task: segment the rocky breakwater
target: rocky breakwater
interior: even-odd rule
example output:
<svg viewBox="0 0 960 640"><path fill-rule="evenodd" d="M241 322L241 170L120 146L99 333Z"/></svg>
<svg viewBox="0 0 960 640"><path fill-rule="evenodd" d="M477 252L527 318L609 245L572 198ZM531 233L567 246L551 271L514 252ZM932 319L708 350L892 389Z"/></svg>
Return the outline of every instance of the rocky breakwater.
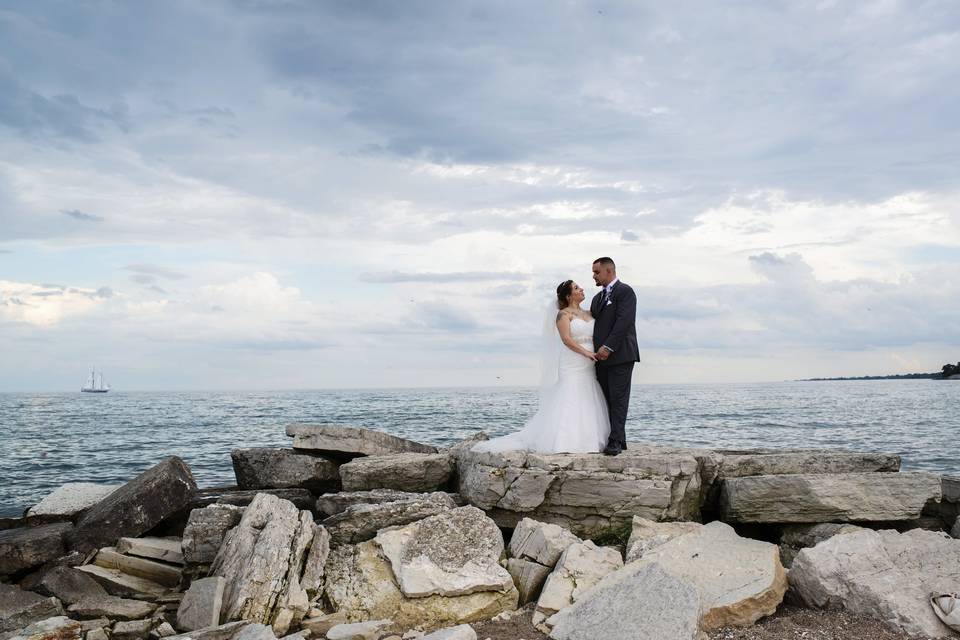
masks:
<svg viewBox="0 0 960 640"><path fill-rule="evenodd" d="M722 626L747 626L776 610L790 584L795 599L811 607L844 607L913 633L952 633L931 610L925 591L955 592L960 581L960 541L918 527L951 529L957 511L938 504L946 482L930 474L900 473L896 455L809 451L721 451L633 445L621 456L474 453L470 449L482 434L444 450L361 428L321 425L291 425L292 448L233 450L237 486L198 489L183 460L169 458L122 486L60 490L0 536L0 640L160 640L246 640L414 637L471 637L469 624L500 616L526 615L553 639L690 638Z"/></svg>

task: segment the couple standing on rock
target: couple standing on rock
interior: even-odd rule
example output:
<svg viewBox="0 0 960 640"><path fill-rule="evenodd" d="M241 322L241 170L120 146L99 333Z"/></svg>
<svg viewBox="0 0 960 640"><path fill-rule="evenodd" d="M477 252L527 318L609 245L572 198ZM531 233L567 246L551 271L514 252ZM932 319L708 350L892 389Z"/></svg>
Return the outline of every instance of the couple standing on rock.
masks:
<svg viewBox="0 0 960 640"><path fill-rule="evenodd" d="M607 455L617 455L626 448L625 426L634 364L640 360L635 324L636 316L636 296L631 287L617 278L615 263L610 257L602 257L593 262L592 273L596 285L603 289L594 296L588 312L580 306L585 298L584 290L573 280L566 280L557 287L556 301L551 301L545 318L541 368L542 376L539 410L520 431L475 445L473 451L496 451L525 450L546 453L573 453L602 452Z"/></svg>

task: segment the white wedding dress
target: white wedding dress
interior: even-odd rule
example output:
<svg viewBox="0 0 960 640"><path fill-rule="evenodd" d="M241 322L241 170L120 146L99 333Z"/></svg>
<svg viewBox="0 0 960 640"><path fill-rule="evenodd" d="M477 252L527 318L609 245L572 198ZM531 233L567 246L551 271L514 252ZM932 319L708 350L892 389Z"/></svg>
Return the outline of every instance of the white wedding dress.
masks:
<svg viewBox="0 0 960 640"><path fill-rule="evenodd" d="M539 410L520 431L479 443L473 447L472 451L498 452L514 450L524 450L545 453L574 453L601 452L606 445L610 429L607 406L595 373L595 363L591 360L561 344L559 350L559 360L556 382L543 393ZM571 335L576 342L588 350L593 350L593 333L594 321L576 318L571 321Z"/></svg>

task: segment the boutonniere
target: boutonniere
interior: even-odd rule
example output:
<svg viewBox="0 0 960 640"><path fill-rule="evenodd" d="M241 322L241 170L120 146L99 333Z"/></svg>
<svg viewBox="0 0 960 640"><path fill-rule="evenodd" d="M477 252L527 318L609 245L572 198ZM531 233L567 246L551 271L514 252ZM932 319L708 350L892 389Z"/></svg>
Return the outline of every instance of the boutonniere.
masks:
<svg viewBox="0 0 960 640"><path fill-rule="evenodd" d="M607 306L611 305L613 301L612 299L608 299L606 303Z"/></svg>

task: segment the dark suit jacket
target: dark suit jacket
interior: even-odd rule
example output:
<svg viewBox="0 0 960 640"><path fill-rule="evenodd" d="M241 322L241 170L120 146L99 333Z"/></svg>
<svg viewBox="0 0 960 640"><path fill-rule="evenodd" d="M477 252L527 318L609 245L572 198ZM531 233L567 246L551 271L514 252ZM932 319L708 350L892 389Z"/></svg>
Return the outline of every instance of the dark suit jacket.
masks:
<svg viewBox="0 0 960 640"><path fill-rule="evenodd" d="M612 289L608 304L601 305L603 295L602 291L593 298L590 309L595 321L593 337L594 350L598 351L603 345L608 347L614 351L606 361L597 362L599 366L622 364L630 362L639 362L640 358L635 326L636 320L636 295L630 286L618 280Z"/></svg>

